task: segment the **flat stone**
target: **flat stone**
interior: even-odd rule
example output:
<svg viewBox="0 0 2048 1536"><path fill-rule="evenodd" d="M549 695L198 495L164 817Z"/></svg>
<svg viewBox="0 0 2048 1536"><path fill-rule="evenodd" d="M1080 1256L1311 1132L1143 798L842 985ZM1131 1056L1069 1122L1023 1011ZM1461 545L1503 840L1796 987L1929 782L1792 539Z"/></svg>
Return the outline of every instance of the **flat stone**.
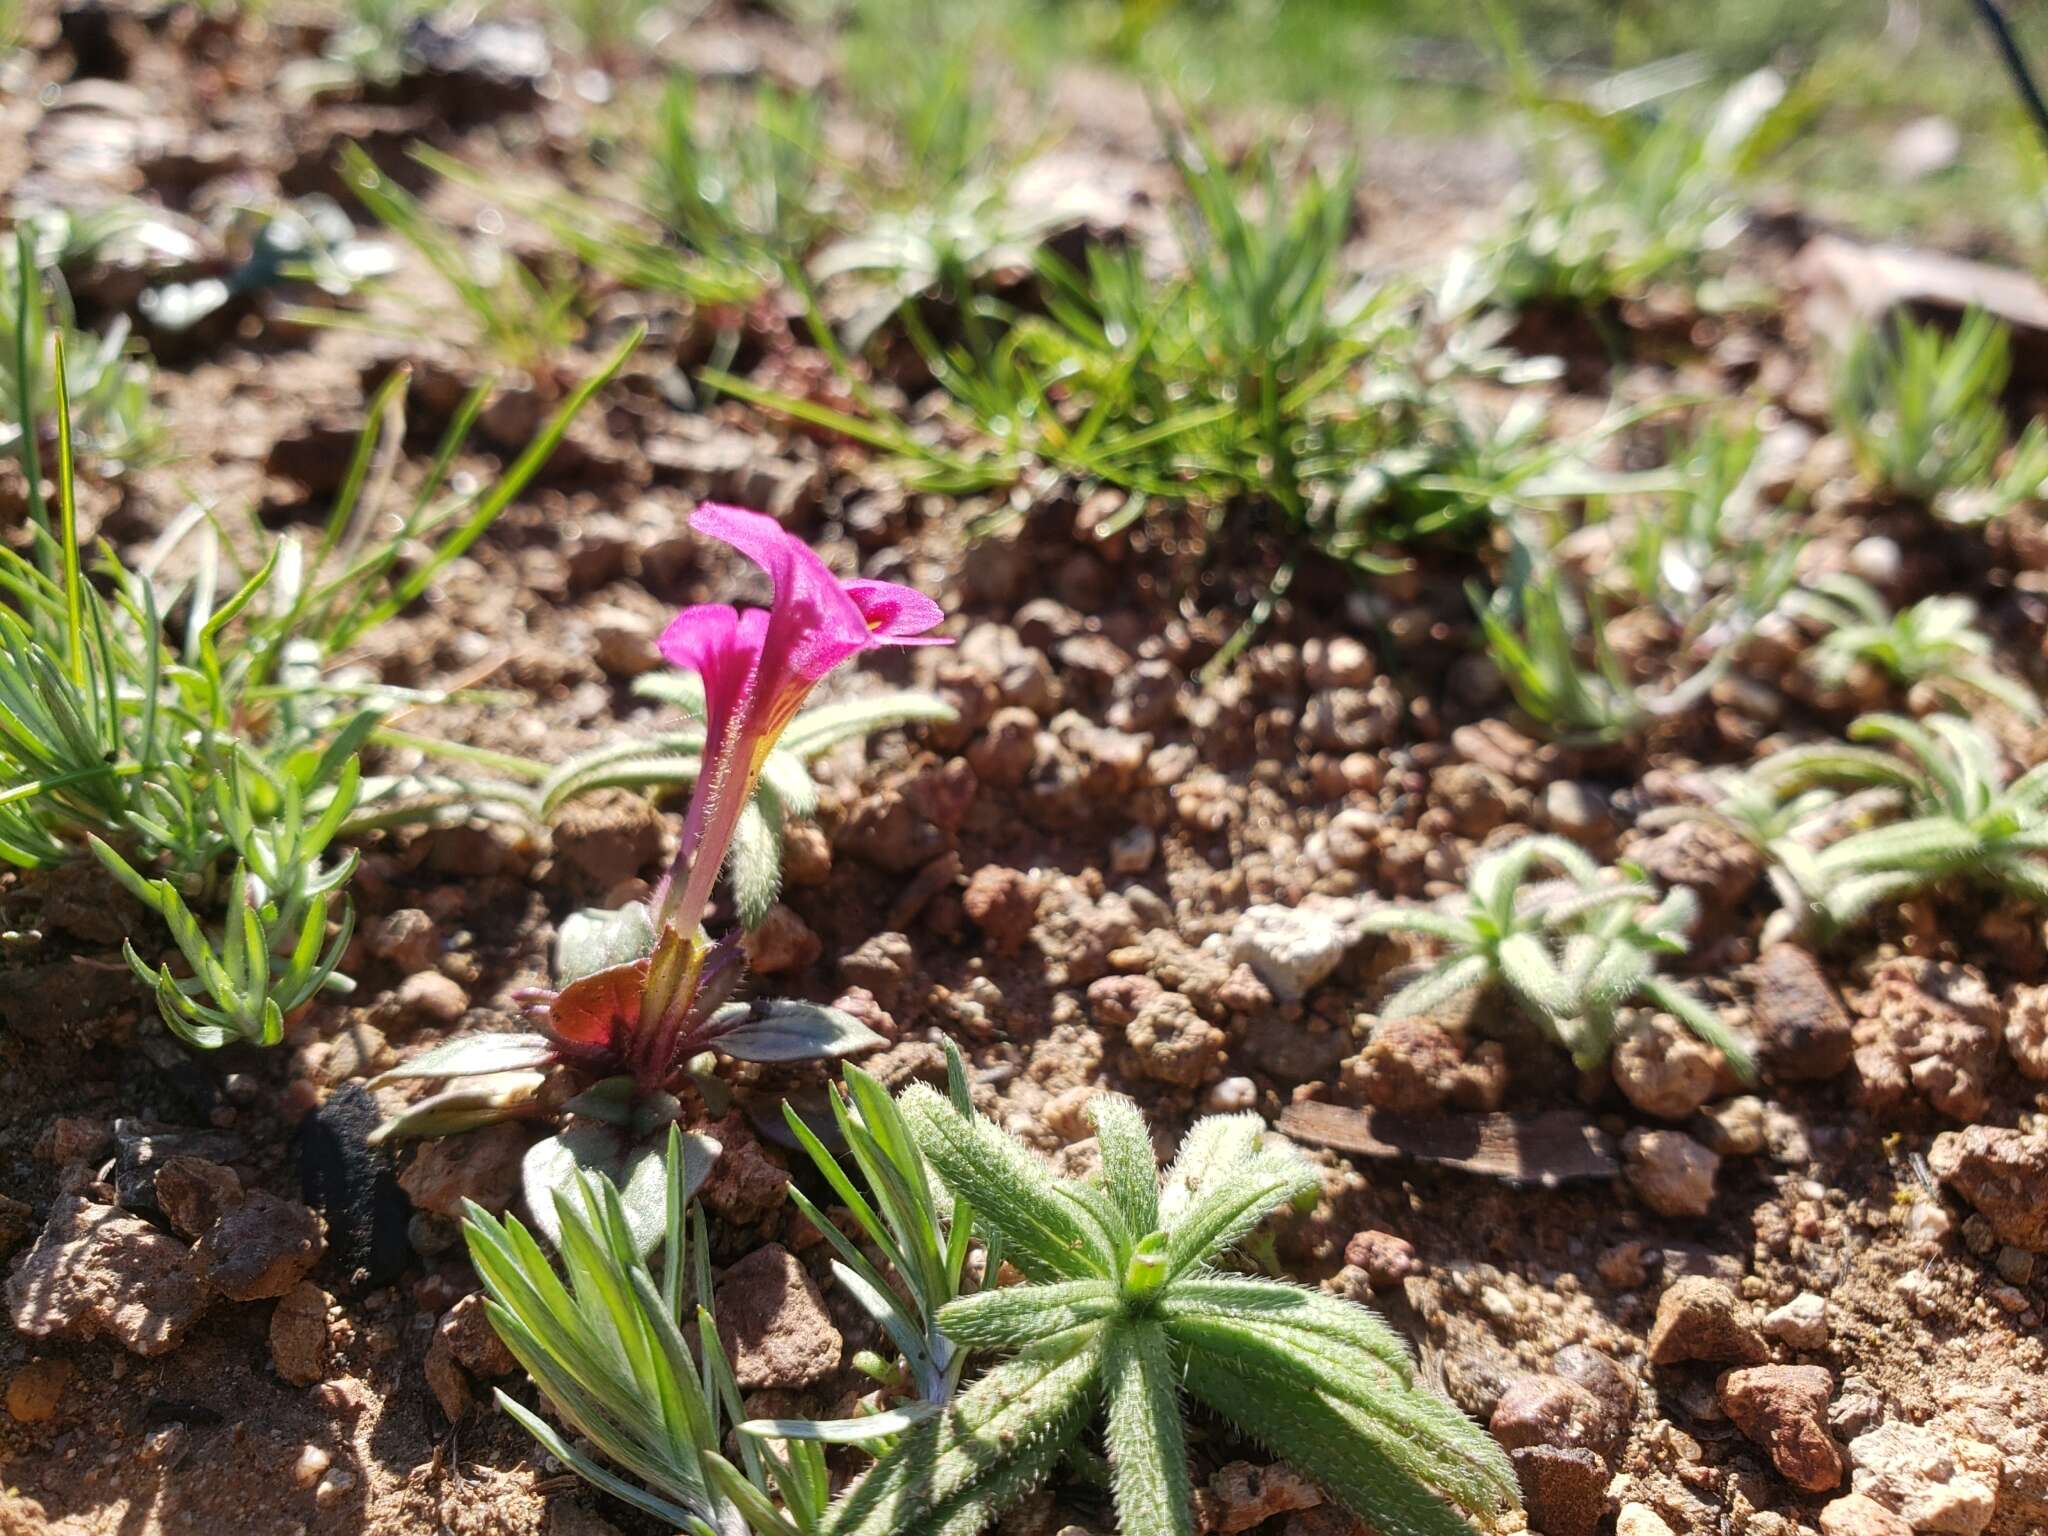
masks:
<svg viewBox="0 0 2048 1536"><path fill-rule="evenodd" d="M799 1388L815 1384L837 1371L843 1343L817 1288L799 1261L779 1244L769 1244L755 1250L729 1269L717 1290L714 1311L719 1334L741 1388Z"/></svg>
<svg viewBox="0 0 2048 1536"><path fill-rule="evenodd" d="M1900 1515L1862 1494L1852 1493L1825 1505L1819 1513L1820 1536L1913 1536L1913 1527Z"/></svg>
<svg viewBox="0 0 2048 1536"><path fill-rule="evenodd" d="M1996 1449L1974 1441L1950 1441L1928 1428L1897 1421L1885 1423L1858 1436L1848 1445L1854 1491L1901 1516L1914 1532L1946 1533L1950 1536L1976 1536L1990 1523L1996 1508L2001 1459Z"/></svg>
<svg viewBox="0 0 2048 1536"><path fill-rule="evenodd" d="M462 1419L474 1403L474 1395L467 1374L456 1360L446 1337L438 1331L430 1344L423 1365L423 1371L428 1385L443 1413L451 1423Z"/></svg>
<svg viewBox="0 0 2048 1536"><path fill-rule="evenodd" d="M1794 259L1794 277L1806 294L1804 309L1815 331L1844 346L1859 329L1901 309L1960 317L1969 310L1982 308L2013 331L2016 381L2038 380L2048 344L2048 290L2029 273L1920 249L1860 244L1829 233L1811 238Z"/></svg>
<svg viewBox="0 0 2048 1536"><path fill-rule="evenodd" d="M240 1138L229 1132L166 1126L129 1118L116 1119L113 1128L116 1151L115 1185L117 1202L126 1209L148 1213L159 1211L155 1182L158 1169L176 1157L194 1157L218 1164L230 1164L242 1159L246 1149Z"/></svg>
<svg viewBox="0 0 2048 1536"><path fill-rule="evenodd" d="M58 1199L43 1233L8 1279L5 1297L15 1329L32 1338L59 1337L87 1340L107 1334L136 1354L156 1357L177 1347L206 1308L208 1295L189 1250L173 1238L121 1210L71 1195Z"/></svg>
<svg viewBox="0 0 2048 1536"><path fill-rule="evenodd" d="M1210 1477L1207 1490L1217 1503L1211 1528L1224 1536L1251 1530L1280 1515L1323 1505L1325 1496L1316 1485L1283 1463L1263 1465L1238 1460L1225 1465Z"/></svg>
<svg viewBox="0 0 2048 1536"><path fill-rule="evenodd" d="M1623 1505L1617 1516L1614 1536L1675 1536L1671 1526L1653 1509L1646 1505L1633 1503Z"/></svg>

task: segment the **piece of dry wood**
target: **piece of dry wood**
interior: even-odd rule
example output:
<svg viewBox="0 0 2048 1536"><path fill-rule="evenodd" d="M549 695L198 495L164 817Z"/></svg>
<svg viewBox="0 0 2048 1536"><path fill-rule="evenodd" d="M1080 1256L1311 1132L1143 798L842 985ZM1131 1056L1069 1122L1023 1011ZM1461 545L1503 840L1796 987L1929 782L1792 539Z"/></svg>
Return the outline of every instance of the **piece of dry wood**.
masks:
<svg viewBox="0 0 2048 1536"><path fill-rule="evenodd" d="M1416 1116L1312 1102L1291 1104L1281 1115L1277 1129L1295 1140L1373 1158L1410 1158L1519 1183L1547 1186L1613 1178L1619 1170L1610 1138L1581 1114L1565 1109L1530 1115L1495 1114Z"/></svg>

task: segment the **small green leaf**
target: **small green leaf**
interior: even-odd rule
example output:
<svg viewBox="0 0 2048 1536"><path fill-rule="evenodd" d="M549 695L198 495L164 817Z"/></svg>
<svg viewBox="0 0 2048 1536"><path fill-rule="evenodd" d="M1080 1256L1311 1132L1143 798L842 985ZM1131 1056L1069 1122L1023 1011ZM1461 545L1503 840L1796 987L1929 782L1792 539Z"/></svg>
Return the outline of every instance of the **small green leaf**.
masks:
<svg viewBox="0 0 2048 1536"><path fill-rule="evenodd" d="M932 1418L941 1411L940 1405L928 1402L915 1402L898 1408L836 1420L771 1419L746 1421L737 1426L740 1433L759 1439L797 1439L829 1444L862 1445L900 1433Z"/></svg>
<svg viewBox="0 0 2048 1536"><path fill-rule="evenodd" d="M396 1081L476 1076L546 1067L555 1059L553 1044L540 1034L482 1033L461 1036L443 1043L405 1061L370 1080L371 1090Z"/></svg>
<svg viewBox="0 0 2048 1536"><path fill-rule="evenodd" d="M775 1063L850 1056L886 1045L886 1039L844 1011L793 999L779 999L727 1007L739 1011L731 1023L720 1025L716 1015L704 1035L705 1043L717 1051L744 1061Z"/></svg>
<svg viewBox="0 0 2048 1536"><path fill-rule="evenodd" d="M665 1131L635 1140L622 1127L580 1118L557 1135L536 1143L522 1160L522 1183L528 1209L537 1227L554 1243L561 1242L561 1228L555 1212L553 1193L573 1188L576 1177L584 1173L602 1175L617 1187L636 1251L644 1256L663 1240L667 1226L668 1174L664 1156L668 1139ZM722 1148L714 1138L689 1133L682 1137L685 1198L700 1188Z"/></svg>
<svg viewBox="0 0 2048 1536"><path fill-rule="evenodd" d="M416 1103L379 1125L366 1140L373 1146L398 1138L428 1138L463 1133L522 1116L546 1080L545 1074L531 1071L501 1072L471 1087L441 1092Z"/></svg>
<svg viewBox="0 0 2048 1536"><path fill-rule="evenodd" d="M648 908L636 902L616 910L587 909L571 914L558 930L554 968L558 986L607 969L643 959L653 952L656 938Z"/></svg>

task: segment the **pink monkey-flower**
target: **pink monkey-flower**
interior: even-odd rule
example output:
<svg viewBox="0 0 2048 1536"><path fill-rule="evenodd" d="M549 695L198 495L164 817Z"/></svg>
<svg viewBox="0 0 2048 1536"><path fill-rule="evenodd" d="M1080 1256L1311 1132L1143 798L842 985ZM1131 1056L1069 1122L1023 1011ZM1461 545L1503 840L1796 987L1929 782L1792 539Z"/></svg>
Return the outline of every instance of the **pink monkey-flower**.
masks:
<svg viewBox="0 0 2048 1536"><path fill-rule="evenodd" d="M742 611L721 603L684 608L661 635L660 650L669 662L698 673L704 684L707 728L703 767L689 805L677 858L654 896L654 928L696 933L742 812L755 788L768 754L816 684L840 664L863 651L889 646L947 644L946 638L928 634L944 617L936 602L910 588L882 581L840 579L811 549L768 516L734 507L705 503L689 520L693 530L728 543L767 572L774 590L769 608Z"/></svg>

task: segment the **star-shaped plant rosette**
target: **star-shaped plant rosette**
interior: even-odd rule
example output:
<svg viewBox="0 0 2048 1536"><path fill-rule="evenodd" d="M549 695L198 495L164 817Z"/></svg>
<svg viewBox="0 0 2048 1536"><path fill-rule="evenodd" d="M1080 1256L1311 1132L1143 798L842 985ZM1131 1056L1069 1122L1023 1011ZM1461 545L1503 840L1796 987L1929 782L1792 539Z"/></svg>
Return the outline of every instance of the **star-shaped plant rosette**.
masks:
<svg viewBox="0 0 2048 1536"><path fill-rule="evenodd" d="M1368 1309L1295 1285L1230 1272L1218 1266L1271 1210L1316 1193L1318 1174L1250 1114L1208 1117L1192 1127L1162 1185L1143 1117L1130 1101L1103 1094L1089 1104L1102 1156L1099 1177L1061 1181L997 1126L919 1084L898 1097L900 1113L937 1178L1001 1244L1026 1281L950 1300L937 1313L945 1337L958 1349L1011 1354L904 1432L818 1524L819 1536L971 1536L1053 1473L1100 1411L1117 1518L1123 1536L1194 1536L1193 1491L1182 1405L1184 1394L1285 1458L1383 1536L1471 1536L1517 1504L1516 1477L1494 1439L1421 1381L1405 1344ZM742 1425L742 1433L770 1440L803 1434L804 1426L774 1419Z"/></svg>
<svg viewBox="0 0 2048 1536"><path fill-rule="evenodd" d="M660 638L662 655L703 682L705 734L703 765L687 808L678 855L648 900L614 911L581 911L563 923L556 942L556 988L522 994L539 1031L462 1037L425 1053L377 1079L481 1079L430 1097L380 1127L379 1137L443 1135L548 1111L541 1091L553 1068L568 1066L585 1086L559 1106L567 1125L529 1150L524 1167L529 1207L545 1228L553 1221L552 1189L565 1187L574 1169L603 1173L619 1187L635 1236L650 1246L659 1235L666 1196L662 1151L682 1108L675 1095L684 1078L702 1072L707 1051L766 1064L845 1056L885 1043L872 1030L842 1011L794 1000L734 1002L745 967L737 929L713 941L703 927L715 885L771 752L815 686L849 658L882 647L951 643L930 633L944 617L932 599L899 584L836 577L814 552L761 513L707 503L691 517L692 530L729 544L767 572L774 594L766 609L706 603L682 610ZM707 1136L684 1137L688 1189L695 1190L720 1149Z"/></svg>

